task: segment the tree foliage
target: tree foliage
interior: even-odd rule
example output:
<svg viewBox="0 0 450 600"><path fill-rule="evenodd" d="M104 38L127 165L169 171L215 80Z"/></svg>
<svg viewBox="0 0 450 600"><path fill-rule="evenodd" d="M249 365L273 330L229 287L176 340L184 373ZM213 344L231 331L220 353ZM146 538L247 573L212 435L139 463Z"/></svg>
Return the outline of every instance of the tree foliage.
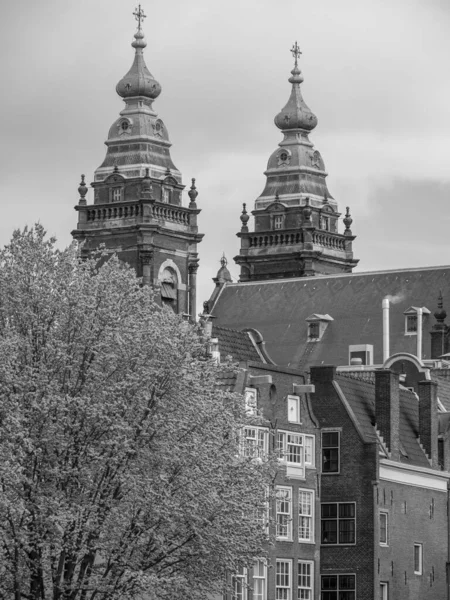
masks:
<svg viewBox="0 0 450 600"><path fill-rule="evenodd" d="M255 521L273 474L270 462L238 458L237 431L246 419L241 397L219 390L220 368L209 358L201 331L155 303L150 289L142 287L134 272L112 257L99 268L93 260L81 261L76 245L60 252L39 225L14 234L11 242L0 254L0 598L73 600L202 597L221 586L226 575L264 553L265 534Z"/></svg>

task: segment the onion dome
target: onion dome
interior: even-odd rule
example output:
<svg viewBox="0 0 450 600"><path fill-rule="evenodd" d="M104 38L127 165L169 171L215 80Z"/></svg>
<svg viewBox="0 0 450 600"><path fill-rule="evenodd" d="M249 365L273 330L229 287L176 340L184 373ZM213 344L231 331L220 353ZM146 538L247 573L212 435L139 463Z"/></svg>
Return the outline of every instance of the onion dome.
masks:
<svg viewBox="0 0 450 600"><path fill-rule="evenodd" d="M161 92L161 86L148 69L145 63L143 55L143 50L147 44L141 28L139 19L138 31L134 34L135 41L131 44L135 49L135 58L132 66L128 72L119 82L116 87L117 94L123 98L139 96L147 97L153 100L157 98Z"/></svg>
<svg viewBox="0 0 450 600"><path fill-rule="evenodd" d="M292 89L290 97L287 104L276 116L274 120L276 126L283 131L287 130L300 129L308 131L312 130L317 126L318 120L306 104L301 94L300 85L304 80L303 76L298 66L298 58L301 53L296 41L291 51L295 60L295 64L288 81L292 84Z"/></svg>

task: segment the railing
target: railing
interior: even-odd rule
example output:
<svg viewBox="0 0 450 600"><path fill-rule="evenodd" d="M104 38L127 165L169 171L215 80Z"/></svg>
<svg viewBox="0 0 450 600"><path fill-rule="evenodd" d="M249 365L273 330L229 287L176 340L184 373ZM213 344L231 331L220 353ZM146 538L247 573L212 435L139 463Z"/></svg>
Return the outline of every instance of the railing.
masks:
<svg viewBox="0 0 450 600"><path fill-rule="evenodd" d="M301 232L297 231L295 232L287 232L275 234L266 234L254 235L250 236L250 247L261 247L285 245L292 245L302 243L303 241Z"/></svg>
<svg viewBox="0 0 450 600"><path fill-rule="evenodd" d="M103 221L117 219L141 217L144 216L144 204L122 204L102 206L94 206L87 208L86 213L88 222ZM186 225L190 224L190 210L182 207L174 207L170 205L158 204L147 204L149 211L148 217L158 220L169 221Z"/></svg>
<svg viewBox="0 0 450 600"><path fill-rule="evenodd" d="M312 235L313 237L313 244L323 246L332 249L345 250L345 237L338 234L333 234L329 232L319 231L314 231Z"/></svg>

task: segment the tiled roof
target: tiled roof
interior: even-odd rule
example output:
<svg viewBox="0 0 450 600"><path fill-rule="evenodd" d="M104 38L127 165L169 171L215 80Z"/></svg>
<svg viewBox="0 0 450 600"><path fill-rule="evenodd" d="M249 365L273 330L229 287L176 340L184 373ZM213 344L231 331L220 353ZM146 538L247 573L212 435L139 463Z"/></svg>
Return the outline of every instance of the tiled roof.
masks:
<svg viewBox="0 0 450 600"><path fill-rule="evenodd" d="M357 372L352 372L351 376L341 374L337 374L337 382L349 404L365 436L368 441L375 441L377 437L375 429L375 385L362 377L359 380ZM430 464L418 441L418 420L419 406L417 396L408 390L400 388L400 422L399 429L401 449L400 458L401 462L418 466L430 467Z"/></svg>
<svg viewBox="0 0 450 600"><path fill-rule="evenodd" d="M388 295L392 296L390 315L390 353L405 352L416 353L416 336L404 334L405 320L404 311L411 306L427 307L433 313L440 289L444 297L444 303L450 305L450 266L366 273L360 273L225 284L218 296L211 311L218 326L238 329L255 328L263 335L267 349L276 364L294 367L325 364L347 365L349 344L372 344L374 348L374 363L382 364L382 299ZM328 325L320 341L308 344L306 318L314 313L329 314L333 319ZM430 330L435 320L432 314L424 317L423 358L430 358Z"/></svg>
<svg viewBox="0 0 450 600"><path fill-rule="evenodd" d="M448 412L450 412L450 369L442 370L444 369L437 369L431 371L431 377L438 385L438 398Z"/></svg>
<svg viewBox="0 0 450 600"><path fill-rule="evenodd" d="M212 337L219 339L219 348L222 360L231 355L233 362L244 361L263 362L261 357L256 348L248 332L216 326L214 325L212 329Z"/></svg>
<svg viewBox="0 0 450 600"><path fill-rule="evenodd" d="M229 370L231 371L224 371L218 376L216 380L216 384L217 388L223 391L234 391L236 383L237 377L237 372Z"/></svg>

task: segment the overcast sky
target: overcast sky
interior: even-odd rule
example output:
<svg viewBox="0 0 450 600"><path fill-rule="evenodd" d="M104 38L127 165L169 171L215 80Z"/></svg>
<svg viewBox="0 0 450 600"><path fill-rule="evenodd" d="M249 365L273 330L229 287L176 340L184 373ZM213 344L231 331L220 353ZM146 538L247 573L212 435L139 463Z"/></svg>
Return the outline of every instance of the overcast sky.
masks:
<svg viewBox="0 0 450 600"><path fill-rule="evenodd" d="M282 137L272 120L287 101L290 92L289 73L292 67L291 46L296 39L303 52L300 62L305 81L302 87L305 100L320 121L310 138L322 155L329 175L327 185L343 211L349 204L354 220L355 256L361 259L358 271L450 263L448 247L450 184L450 2L446 0L231 0L177 0L144 2L147 66L163 87L154 107L167 126L172 143L171 155L187 186L193 176L198 182L201 232L198 307L209 296L222 252L226 252L234 278L240 274L232 259L238 252L241 202L251 206L264 187L266 162ZM63 247L71 241L70 231L76 226L77 187L83 172L89 182L105 156L107 131L124 106L114 87L133 63L134 0L23 0L3 3L0 9L1 92L0 133L0 197L4 207L0 221L0 245L8 241L14 228L40 221Z"/></svg>

